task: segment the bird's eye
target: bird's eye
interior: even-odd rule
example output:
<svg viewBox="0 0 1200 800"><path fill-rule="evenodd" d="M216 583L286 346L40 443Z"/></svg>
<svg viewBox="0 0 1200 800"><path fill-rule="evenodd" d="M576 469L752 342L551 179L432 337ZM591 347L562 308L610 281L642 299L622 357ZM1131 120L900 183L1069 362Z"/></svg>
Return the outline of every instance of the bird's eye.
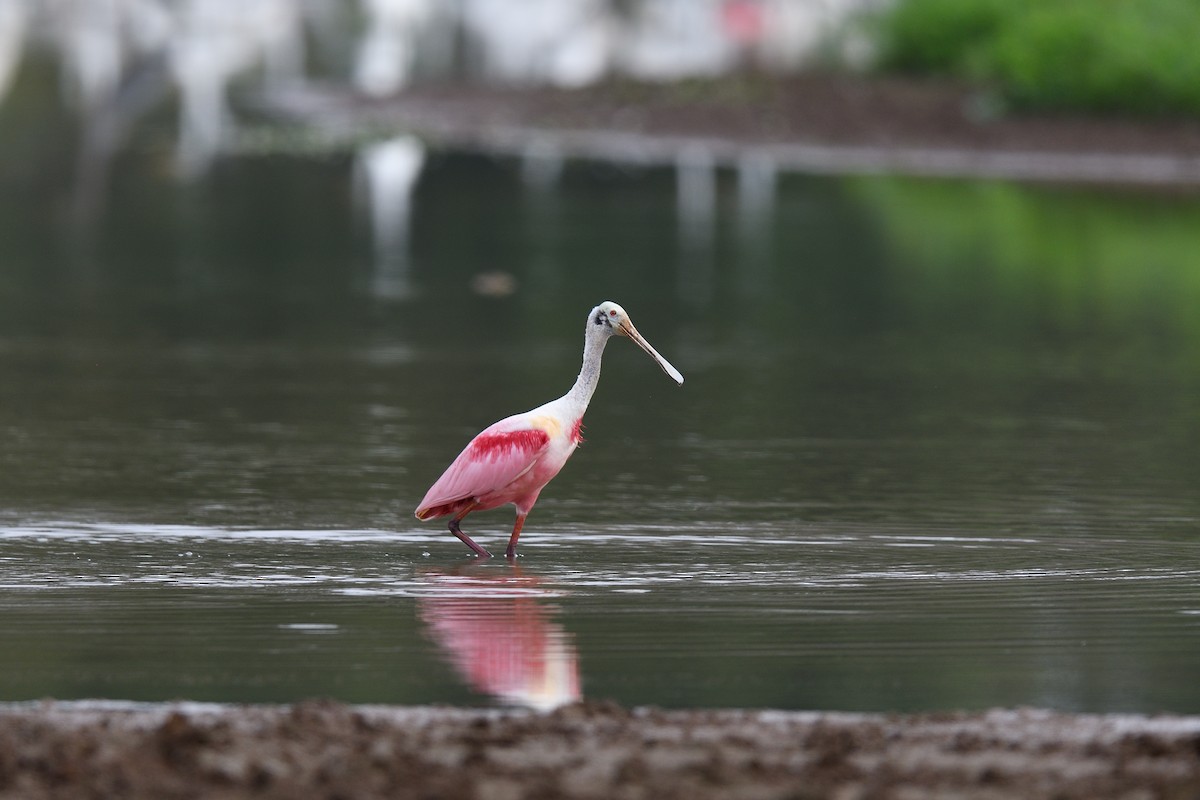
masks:
<svg viewBox="0 0 1200 800"><path fill-rule="evenodd" d="M609 315L612 317L616 317L618 312L614 309L609 311Z"/></svg>

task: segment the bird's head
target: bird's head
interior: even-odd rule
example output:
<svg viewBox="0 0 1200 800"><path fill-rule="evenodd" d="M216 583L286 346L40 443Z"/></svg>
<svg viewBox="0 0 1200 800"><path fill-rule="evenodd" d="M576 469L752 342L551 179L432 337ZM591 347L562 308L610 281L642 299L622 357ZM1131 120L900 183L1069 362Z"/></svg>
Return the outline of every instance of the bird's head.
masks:
<svg viewBox="0 0 1200 800"><path fill-rule="evenodd" d="M665 373L681 386L684 381L683 376L641 336L622 307L614 302L605 301L591 311L589 319L589 330L594 330L606 338L615 334L629 338L651 356Z"/></svg>

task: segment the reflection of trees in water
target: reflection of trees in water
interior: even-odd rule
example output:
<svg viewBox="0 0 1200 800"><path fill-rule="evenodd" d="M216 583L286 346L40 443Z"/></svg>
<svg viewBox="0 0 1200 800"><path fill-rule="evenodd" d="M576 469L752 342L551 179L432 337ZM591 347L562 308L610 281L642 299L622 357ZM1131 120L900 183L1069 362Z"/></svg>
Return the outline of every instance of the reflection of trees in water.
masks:
<svg viewBox="0 0 1200 800"><path fill-rule="evenodd" d="M1200 300L1200 254L1196 233L1200 228L1200 205L1169 195L1072 190L996 181L957 182L899 178L860 178L847 183L849 195L873 219L886 242L896 300L910 309L910 315L1036 338L1050 331L1118 335L1125 341L1155 333L1181 334L1193 349L1200 341L1200 318L1194 312Z"/></svg>

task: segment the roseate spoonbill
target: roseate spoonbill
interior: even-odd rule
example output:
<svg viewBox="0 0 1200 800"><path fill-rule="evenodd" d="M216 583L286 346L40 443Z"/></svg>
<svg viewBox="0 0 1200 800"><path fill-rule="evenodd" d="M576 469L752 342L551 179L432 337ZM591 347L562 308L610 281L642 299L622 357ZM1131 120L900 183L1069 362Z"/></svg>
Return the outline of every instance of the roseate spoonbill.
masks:
<svg viewBox="0 0 1200 800"><path fill-rule="evenodd" d="M557 474L581 441L582 418L598 382L604 346L613 334L629 337L654 359L667 375L682 386L683 376L640 335L621 306L607 301L592 309L586 325L583 364L576 382L564 396L524 413L499 420L474 437L429 490L414 513L420 521L450 515L449 530L481 558L492 555L460 529L460 523L470 512L491 509L510 503L516 507L516 519L506 551L506 558L515 559L517 541L527 516L545 485Z"/></svg>

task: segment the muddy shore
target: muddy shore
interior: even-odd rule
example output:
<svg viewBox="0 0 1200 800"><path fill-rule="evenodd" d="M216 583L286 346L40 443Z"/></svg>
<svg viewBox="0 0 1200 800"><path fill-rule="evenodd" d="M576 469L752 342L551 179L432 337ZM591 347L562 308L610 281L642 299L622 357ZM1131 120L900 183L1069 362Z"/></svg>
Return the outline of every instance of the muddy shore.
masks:
<svg viewBox="0 0 1200 800"><path fill-rule="evenodd" d="M269 117L302 123L331 136L354 139L408 132L434 144L511 154L673 164L690 156L732 166L759 157L781 168L817 173L888 173L952 177L978 177L1060 182L1200 187L1200 119L1135 119L1059 114L1027 114L1004 109L983 89L943 81L817 73L780 79L753 75L669 85L613 82L582 90L495 87L466 84L418 85L392 98L369 99L335 86L306 85L258 97L254 105Z"/></svg>
<svg viewBox="0 0 1200 800"><path fill-rule="evenodd" d="M321 700L289 706L157 705L46 703L0 706L0 797L5 798L356 798L652 798L656 800L849 798L1200 798L1200 717L1065 714L1033 710L998 710L974 714L893 715L756 711L665 711L586 702L543 715L526 712L419 707L349 706Z"/></svg>

